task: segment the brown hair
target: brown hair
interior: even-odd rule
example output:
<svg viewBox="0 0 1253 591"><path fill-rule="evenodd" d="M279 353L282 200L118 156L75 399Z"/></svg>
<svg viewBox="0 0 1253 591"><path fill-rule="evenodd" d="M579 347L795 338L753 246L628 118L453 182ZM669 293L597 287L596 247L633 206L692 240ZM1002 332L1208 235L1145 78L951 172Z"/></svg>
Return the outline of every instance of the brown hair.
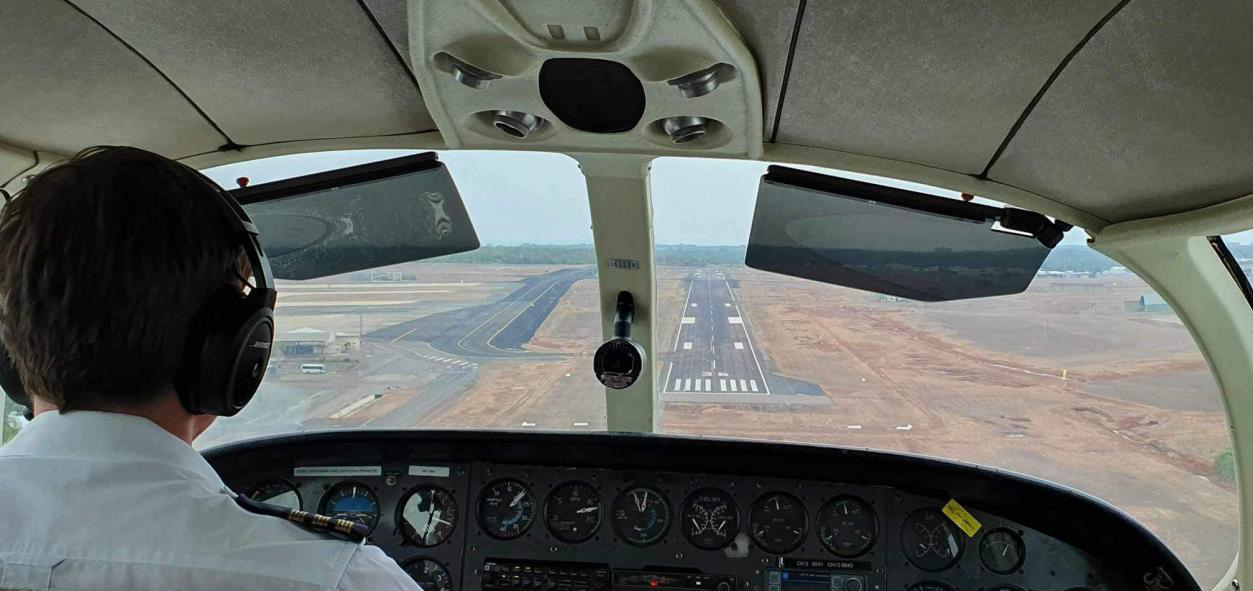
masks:
<svg viewBox="0 0 1253 591"><path fill-rule="evenodd" d="M0 211L0 337L11 355L28 393L66 410L124 407L147 402L171 386L182 364L188 328L196 314L213 293L239 280L243 249L231 243L230 228L212 182L190 167L136 147L92 147L38 175Z"/></svg>

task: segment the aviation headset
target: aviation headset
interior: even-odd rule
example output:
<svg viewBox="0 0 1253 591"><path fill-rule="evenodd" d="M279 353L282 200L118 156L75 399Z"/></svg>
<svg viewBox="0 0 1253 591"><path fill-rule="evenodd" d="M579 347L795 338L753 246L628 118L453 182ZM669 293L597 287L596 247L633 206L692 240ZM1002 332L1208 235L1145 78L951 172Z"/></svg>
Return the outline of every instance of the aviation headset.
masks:
<svg viewBox="0 0 1253 591"><path fill-rule="evenodd" d="M221 208L236 242L242 247L252 269L254 283L244 298L235 284L224 285L194 316L189 328L181 367L173 380L181 406L190 413L232 416L238 413L254 396L265 374L274 334L273 310L277 293L274 286L269 263L261 247L256 226L234 198L198 172L188 167L191 172L202 180L218 197L214 200ZM6 347L0 341L0 385L15 402L31 408L31 403Z"/></svg>

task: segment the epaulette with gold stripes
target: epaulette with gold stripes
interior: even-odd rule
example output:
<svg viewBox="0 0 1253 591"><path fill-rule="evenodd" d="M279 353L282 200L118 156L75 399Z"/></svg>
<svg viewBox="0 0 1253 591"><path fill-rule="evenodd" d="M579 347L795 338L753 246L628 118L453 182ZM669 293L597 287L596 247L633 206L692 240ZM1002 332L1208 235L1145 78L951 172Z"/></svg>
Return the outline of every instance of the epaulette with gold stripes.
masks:
<svg viewBox="0 0 1253 591"><path fill-rule="evenodd" d="M369 533L369 528L364 525L348 520L335 518L324 515L291 509L254 500L242 494L236 494L235 499L237 504L247 511L253 513L283 518L300 525L311 530L335 535L359 542L366 539Z"/></svg>

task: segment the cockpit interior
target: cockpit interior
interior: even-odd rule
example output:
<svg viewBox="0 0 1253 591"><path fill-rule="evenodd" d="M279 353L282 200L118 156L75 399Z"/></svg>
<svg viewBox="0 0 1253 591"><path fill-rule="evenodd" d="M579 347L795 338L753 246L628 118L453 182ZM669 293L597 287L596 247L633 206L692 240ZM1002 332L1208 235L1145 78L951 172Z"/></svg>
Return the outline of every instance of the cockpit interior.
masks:
<svg viewBox="0 0 1253 591"><path fill-rule="evenodd" d="M230 489L260 503L349 521L427 591L1236 591L1253 573L1249 558L1253 437L1253 334L1253 11L1247 3L1138 0L931 2L848 0L325 0L234 3L158 0L8 0L0 3L0 197L19 200L27 179L93 145L139 146L197 168L235 198L255 224L276 284L275 328L260 388L195 443ZM22 431L28 408L4 399L0 445Z"/></svg>

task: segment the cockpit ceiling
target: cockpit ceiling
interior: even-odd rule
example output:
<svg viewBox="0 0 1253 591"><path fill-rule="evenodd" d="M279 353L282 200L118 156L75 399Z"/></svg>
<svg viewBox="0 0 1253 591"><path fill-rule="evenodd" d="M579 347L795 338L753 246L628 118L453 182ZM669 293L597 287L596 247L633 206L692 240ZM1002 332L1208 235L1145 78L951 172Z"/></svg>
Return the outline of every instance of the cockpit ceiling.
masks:
<svg viewBox="0 0 1253 591"><path fill-rule="evenodd" d="M762 87L764 140L903 161L985 178L1042 195L1111 222L1191 210L1253 193L1253 57L1253 6L1237 0L1195 3L1152 0L920 3L904 0L717 0L756 58ZM408 25L402 0L268 0L239 4L202 0L6 0L0 11L0 143L65 154L100 143L133 144L183 158L225 146L416 133L436 130L408 67Z"/></svg>

